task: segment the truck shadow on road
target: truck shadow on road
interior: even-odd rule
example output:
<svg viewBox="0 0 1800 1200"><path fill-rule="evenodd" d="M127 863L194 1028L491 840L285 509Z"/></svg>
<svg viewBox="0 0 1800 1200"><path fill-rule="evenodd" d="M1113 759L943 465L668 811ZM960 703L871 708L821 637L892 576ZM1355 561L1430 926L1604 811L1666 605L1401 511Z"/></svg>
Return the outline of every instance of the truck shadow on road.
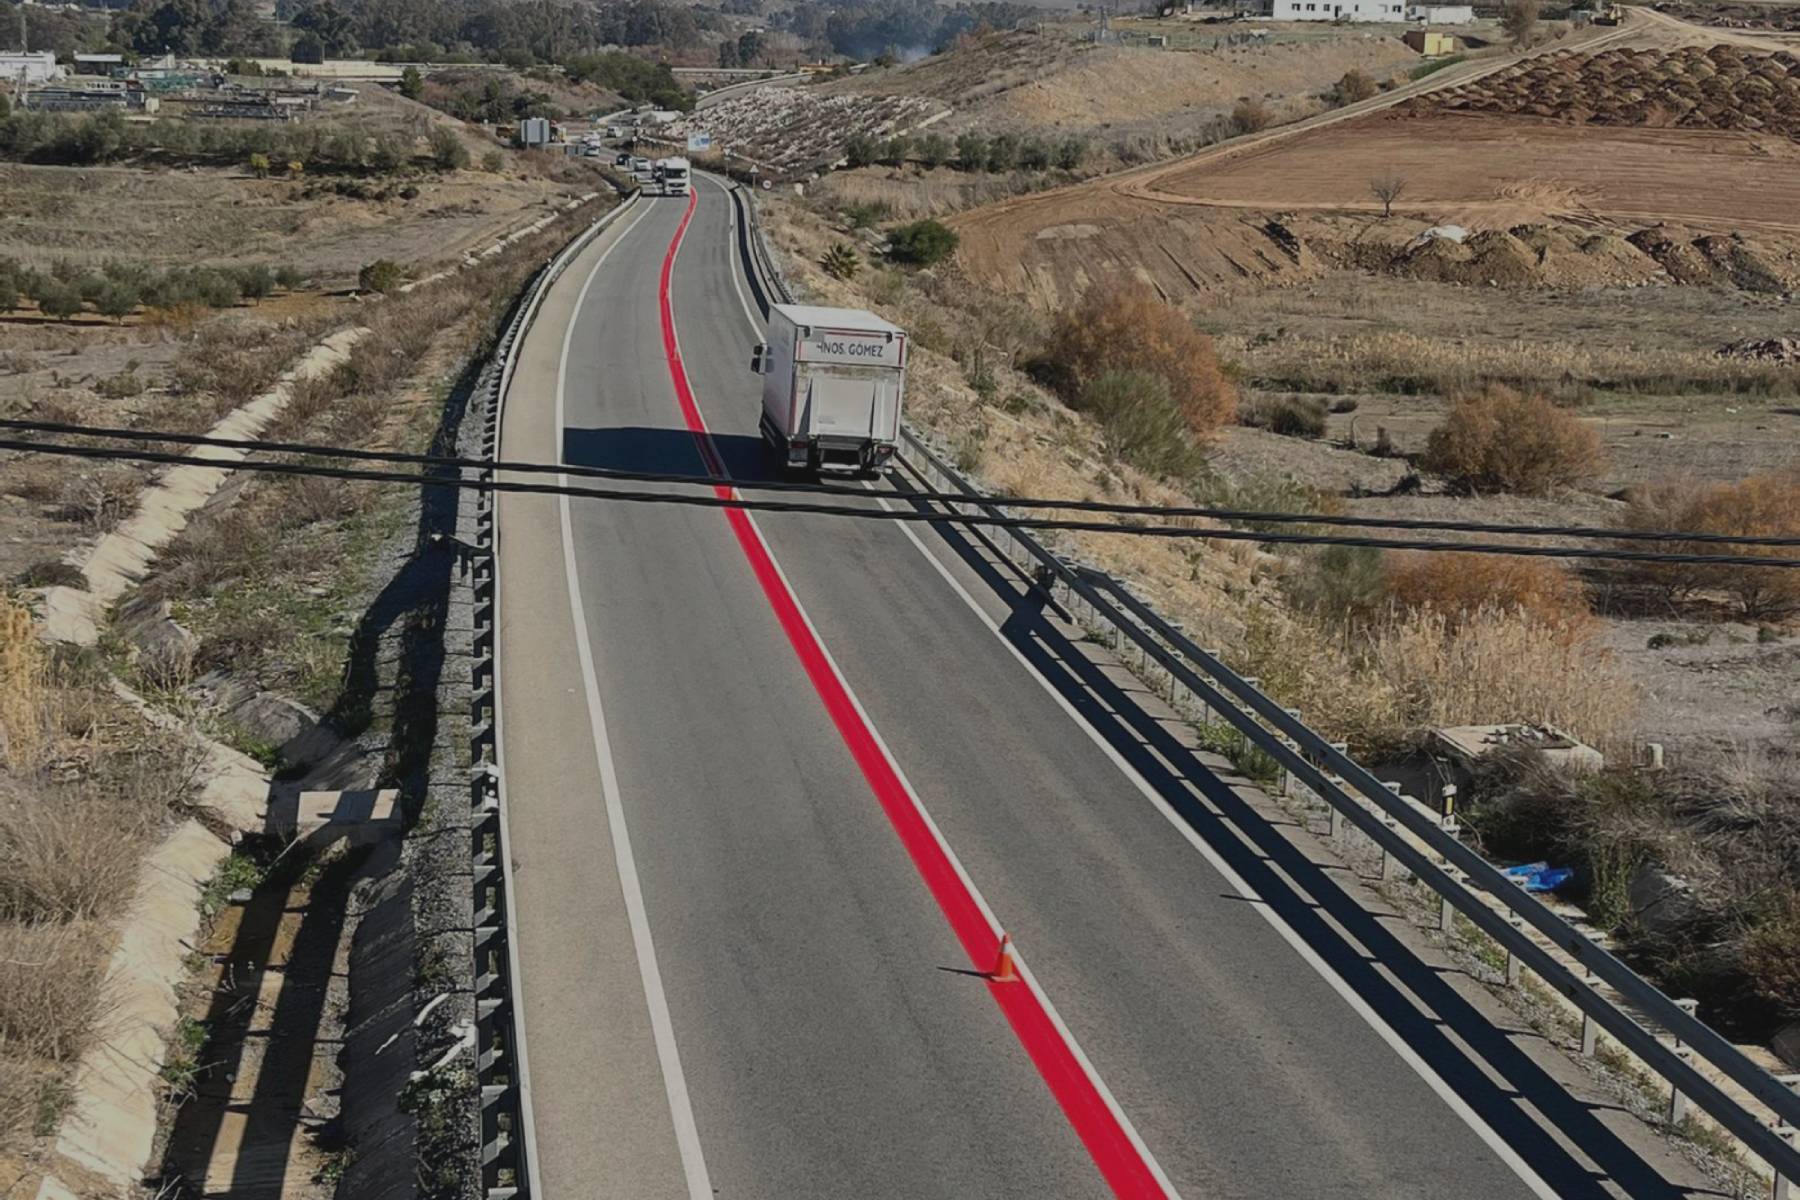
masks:
<svg viewBox="0 0 1800 1200"><path fill-rule="evenodd" d="M685 428L624 427L570 428L563 432L562 461L570 466L688 475L708 475L694 435ZM781 469L760 436L716 433L710 436L731 480L745 484L783 480ZM605 485L603 480L572 480L577 484Z"/></svg>
<svg viewBox="0 0 1800 1200"><path fill-rule="evenodd" d="M1178 739L1171 724L1144 710L1136 680L1121 684L1116 665L1094 660L1049 618L1050 599L1040 587L1025 585L981 532L936 524L945 542L1012 609L1000 632L1160 794L1189 826L1246 880L1265 904L1301 937L1560 1197L1604 1197L1622 1192L1639 1199L1728 1194L1676 1186L1597 1116L1614 1105L1577 1098L1519 1045L1520 1028L1500 1028L1451 985L1448 968L1423 961L1390 927L1397 918L1372 913L1339 883L1340 868L1315 861ZM1527 1104L1600 1169L1598 1173L1577 1159L1520 1109ZM1367 952L1332 929L1333 921Z"/></svg>

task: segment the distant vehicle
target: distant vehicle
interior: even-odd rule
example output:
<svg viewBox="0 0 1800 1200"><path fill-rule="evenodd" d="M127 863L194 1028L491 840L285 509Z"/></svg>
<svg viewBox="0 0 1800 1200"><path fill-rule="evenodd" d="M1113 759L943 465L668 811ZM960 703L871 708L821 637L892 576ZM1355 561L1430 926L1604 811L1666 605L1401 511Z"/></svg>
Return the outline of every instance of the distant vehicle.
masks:
<svg viewBox="0 0 1800 1200"><path fill-rule="evenodd" d="M895 455L899 436L908 340L906 332L868 311L780 304L771 306L766 343L756 346L750 369L763 377L761 433L788 470L868 472L880 469Z"/></svg>
<svg viewBox="0 0 1800 1200"><path fill-rule="evenodd" d="M682 157L670 157L658 161L655 167L655 177L662 194L666 196L685 196L689 194L691 185L690 161Z"/></svg>
<svg viewBox="0 0 1800 1200"><path fill-rule="evenodd" d="M1620 8L1617 4L1607 3L1600 6L1595 12L1593 19L1593 24L1605 26L1616 26L1621 23L1622 15Z"/></svg>
<svg viewBox="0 0 1800 1200"><path fill-rule="evenodd" d="M624 136L624 130L619 124L609 124L606 128L606 137L614 139L620 138Z"/></svg>
<svg viewBox="0 0 1800 1200"><path fill-rule="evenodd" d="M631 160L631 171L635 179L640 183L648 183L652 181L653 175L653 168L650 160L641 156L634 156Z"/></svg>
<svg viewBox="0 0 1800 1200"><path fill-rule="evenodd" d="M614 158L614 165L617 166L629 167L633 156L628 152L618 152Z"/></svg>

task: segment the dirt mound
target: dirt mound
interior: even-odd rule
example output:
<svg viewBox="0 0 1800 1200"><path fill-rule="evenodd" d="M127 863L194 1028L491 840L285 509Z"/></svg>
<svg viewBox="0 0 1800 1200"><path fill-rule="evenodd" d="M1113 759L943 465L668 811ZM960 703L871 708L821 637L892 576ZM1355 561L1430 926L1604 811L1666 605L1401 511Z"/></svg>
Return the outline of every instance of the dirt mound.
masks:
<svg viewBox="0 0 1800 1200"><path fill-rule="evenodd" d="M1658 263L1624 237L1562 226L1522 225L1507 231L1479 231L1460 243L1446 237L1429 237L1396 251L1390 248L1385 256L1365 245L1357 256L1358 265L1426 280L1476 286L1589 288L1643 283L1664 275Z"/></svg>
<svg viewBox="0 0 1800 1200"><path fill-rule="evenodd" d="M1534 117L1571 124L1757 132L1800 140L1800 58L1785 52L1761 53L1721 44L1710 48L1690 47L1664 52L1622 49L1593 54L1565 53L1538 57L1469 84L1412 98L1392 110L1398 116L1461 114Z"/></svg>

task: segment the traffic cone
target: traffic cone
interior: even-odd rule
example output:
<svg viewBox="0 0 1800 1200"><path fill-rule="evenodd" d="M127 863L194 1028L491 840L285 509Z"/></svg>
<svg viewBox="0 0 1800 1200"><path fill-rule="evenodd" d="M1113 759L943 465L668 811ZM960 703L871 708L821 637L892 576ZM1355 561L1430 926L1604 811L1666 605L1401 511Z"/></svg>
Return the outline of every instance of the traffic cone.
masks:
<svg viewBox="0 0 1800 1200"><path fill-rule="evenodd" d="M999 946L996 964L990 975L991 982L1017 982L1019 978L1013 945L1009 934L1003 932Z"/></svg>

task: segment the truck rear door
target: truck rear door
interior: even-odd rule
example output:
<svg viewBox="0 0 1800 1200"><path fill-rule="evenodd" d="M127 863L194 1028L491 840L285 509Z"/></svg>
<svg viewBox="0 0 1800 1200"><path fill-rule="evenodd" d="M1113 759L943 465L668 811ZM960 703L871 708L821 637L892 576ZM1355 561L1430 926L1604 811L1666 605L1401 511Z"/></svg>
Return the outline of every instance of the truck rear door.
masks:
<svg viewBox="0 0 1800 1200"><path fill-rule="evenodd" d="M876 368L832 367L813 365L805 371L803 431L816 436L891 439L898 398L897 373Z"/></svg>

